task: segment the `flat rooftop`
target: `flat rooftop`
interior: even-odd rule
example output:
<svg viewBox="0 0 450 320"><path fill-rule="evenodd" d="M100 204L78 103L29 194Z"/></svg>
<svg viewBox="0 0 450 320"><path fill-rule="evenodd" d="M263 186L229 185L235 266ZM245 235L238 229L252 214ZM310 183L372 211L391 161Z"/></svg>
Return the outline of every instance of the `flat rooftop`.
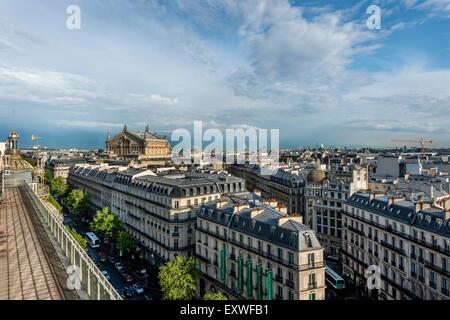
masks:
<svg viewBox="0 0 450 320"><path fill-rule="evenodd" d="M15 188L6 188L4 202L0 204L0 300L52 300L73 299L77 296L71 296L61 284L68 277L44 229L30 205L27 198L21 194L21 188Z"/></svg>

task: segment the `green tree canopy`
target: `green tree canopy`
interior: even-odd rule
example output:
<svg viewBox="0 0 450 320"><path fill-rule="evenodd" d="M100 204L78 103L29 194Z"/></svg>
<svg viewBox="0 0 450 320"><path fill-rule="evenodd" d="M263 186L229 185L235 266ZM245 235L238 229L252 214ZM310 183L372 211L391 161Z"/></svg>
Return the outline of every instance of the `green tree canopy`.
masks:
<svg viewBox="0 0 450 320"><path fill-rule="evenodd" d="M68 229L70 233L74 238L77 243L85 250L87 249L87 240L80 234L75 230L75 229L69 228Z"/></svg>
<svg viewBox="0 0 450 320"><path fill-rule="evenodd" d="M196 296L197 290L197 284L200 274L200 273L196 266L196 261L191 257L177 256L160 268L159 278L164 300L191 300Z"/></svg>
<svg viewBox="0 0 450 320"><path fill-rule="evenodd" d="M126 251L131 249L135 247L136 246L136 242L128 232L124 230L123 230L118 233L117 242L117 247L119 250Z"/></svg>
<svg viewBox="0 0 450 320"><path fill-rule="evenodd" d="M60 176L55 179L52 180L50 184L50 192L54 195L61 197L65 195L67 195L66 194L68 190L68 186L64 180L64 178Z"/></svg>
<svg viewBox="0 0 450 320"><path fill-rule="evenodd" d="M53 174L50 169L45 169L44 178L45 184L46 184L50 186L50 185L54 178Z"/></svg>
<svg viewBox="0 0 450 320"><path fill-rule="evenodd" d="M116 239L118 236L121 229L121 223L117 216L110 212L110 209L105 207L101 210L97 211L90 225L91 229L96 232L99 232L106 236L110 238Z"/></svg>
<svg viewBox="0 0 450 320"><path fill-rule="evenodd" d="M88 199L87 195L83 190L79 189L75 189L70 192L67 198L67 206L71 212L72 212L78 215L83 215L88 212L87 202L88 204Z"/></svg>
<svg viewBox="0 0 450 320"><path fill-rule="evenodd" d="M61 205L54 199L52 195L49 195L47 199L48 202L52 205L61 213L62 209Z"/></svg>
<svg viewBox="0 0 450 320"><path fill-rule="evenodd" d="M203 298L205 300L229 300L224 294L218 293L208 293L210 294L205 294Z"/></svg>

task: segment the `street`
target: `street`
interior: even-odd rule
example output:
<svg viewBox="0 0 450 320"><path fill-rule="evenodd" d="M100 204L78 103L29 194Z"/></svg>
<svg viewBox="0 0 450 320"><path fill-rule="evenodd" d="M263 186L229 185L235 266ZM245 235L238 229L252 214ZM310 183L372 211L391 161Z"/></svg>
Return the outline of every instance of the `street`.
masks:
<svg viewBox="0 0 450 320"><path fill-rule="evenodd" d="M132 263L128 260L121 258L115 251L112 256L110 245L104 243L104 239L101 235L97 234L100 239L100 247L94 248L88 245L88 254L101 271L107 271L110 277L109 280L116 289L122 295L124 299L135 300L161 300L161 294L158 285L158 271L153 267L146 264L144 267L137 268L136 266L141 264ZM90 232L90 231L86 224L80 220L72 218L70 213L64 211L64 224L73 229L84 236L86 232ZM132 297L126 297L123 291L125 287L130 287L137 282L143 286L144 292L138 295L134 290L129 290L133 293ZM121 262L124 266L125 271L121 274L114 265L115 262ZM131 275L132 278L128 284L124 279L125 274ZM99 258L104 255L106 260L102 262ZM114 258L114 263L111 263L108 258L112 257ZM145 269L146 273L141 273L142 269Z"/></svg>

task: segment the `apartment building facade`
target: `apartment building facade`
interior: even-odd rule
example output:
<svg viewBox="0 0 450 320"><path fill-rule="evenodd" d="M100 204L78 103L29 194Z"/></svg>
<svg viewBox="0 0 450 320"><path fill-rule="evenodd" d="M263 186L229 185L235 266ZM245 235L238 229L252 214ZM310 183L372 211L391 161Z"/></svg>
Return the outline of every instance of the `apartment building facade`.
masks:
<svg viewBox="0 0 450 320"><path fill-rule="evenodd" d="M246 182L247 189L251 191L260 191L263 198L268 199L274 199L279 203L287 207L288 214L303 214L305 211L305 205L304 198L305 184L307 172L299 172L295 173L280 169L276 171L273 175L260 175L261 169L256 165L232 165L226 169L234 176L244 179Z"/></svg>
<svg viewBox="0 0 450 320"><path fill-rule="evenodd" d="M206 204L199 209L197 215L195 256L202 274L200 282L200 296L208 292L220 292L232 299L281 300L325 300L325 265L323 257L323 250L313 231L303 225L301 216L288 216L285 209L278 209L275 201L261 203L250 197L226 197Z"/></svg>
<svg viewBox="0 0 450 320"><path fill-rule="evenodd" d="M341 212L345 203L353 193L359 190L367 190L368 184L367 170L362 167L351 166L347 167L341 167L339 171L330 171L326 172L318 168L313 170L308 174L307 179L305 195L306 215L306 224L315 231L320 242L324 248L325 254L334 256L339 255L339 251L342 245L342 219Z"/></svg>
<svg viewBox="0 0 450 320"><path fill-rule="evenodd" d="M205 202L219 199L225 193L238 194L245 191L245 182L241 179L227 175L211 174L185 174L156 175L149 170L141 170L131 169L112 172L100 168L81 167L73 169L69 175L69 184L74 187L83 189L88 193L90 201L94 208L110 207L112 213L116 214L130 233L143 247L147 259L153 264L158 266L178 255L191 255L194 250L194 231L196 222L195 209Z"/></svg>
<svg viewBox="0 0 450 320"><path fill-rule="evenodd" d="M375 195L367 193L356 193L350 197L344 207L343 214L343 273L349 279L365 288L366 294L376 299L396 300L411 299L446 300L450 299L449 290L450 266L450 215L448 210L449 204L449 197L441 198L438 202L432 199L428 199L423 193L405 195L401 194L393 195ZM380 288L368 291L365 272L369 266L377 266L380 273Z"/></svg>

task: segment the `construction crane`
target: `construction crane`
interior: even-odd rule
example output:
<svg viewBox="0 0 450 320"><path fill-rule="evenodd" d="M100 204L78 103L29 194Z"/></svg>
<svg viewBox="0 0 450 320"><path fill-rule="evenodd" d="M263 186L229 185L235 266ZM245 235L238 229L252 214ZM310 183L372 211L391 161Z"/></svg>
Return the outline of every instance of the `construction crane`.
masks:
<svg viewBox="0 0 450 320"><path fill-rule="evenodd" d="M425 149L425 144L432 144L433 142L432 140L420 138L416 140L406 140L394 139L390 141L395 142L412 143L419 143L420 145L420 152L422 152L423 153Z"/></svg>

